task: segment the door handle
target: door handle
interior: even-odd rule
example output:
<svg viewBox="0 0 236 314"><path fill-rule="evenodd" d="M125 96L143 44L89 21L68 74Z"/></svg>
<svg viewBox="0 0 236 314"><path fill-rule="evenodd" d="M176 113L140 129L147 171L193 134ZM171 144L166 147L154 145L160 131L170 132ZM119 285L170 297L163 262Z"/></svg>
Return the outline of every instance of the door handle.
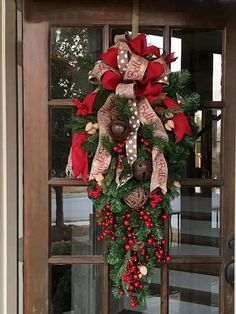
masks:
<svg viewBox="0 0 236 314"><path fill-rule="evenodd" d="M234 254L234 234L232 234L228 237L227 242L228 247L231 251L233 256Z"/></svg>
<svg viewBox="0 0 236 314"><path fill-rule="evenodd" d="M229 283L232 288L234 287L234 262L233 260L231 261L226 265L225 270L225 278L228 283Z"/></svg>
<svg viewBox="0 0 236 314"><path fill-rule="evenodd" d="M229 283L232 288L234 287L234 259L233 259L226 265L225 270L225 278L228 283ZM227 244L233 258L234 252L234 234L232 234L228 237L227 242Z"/></svg>

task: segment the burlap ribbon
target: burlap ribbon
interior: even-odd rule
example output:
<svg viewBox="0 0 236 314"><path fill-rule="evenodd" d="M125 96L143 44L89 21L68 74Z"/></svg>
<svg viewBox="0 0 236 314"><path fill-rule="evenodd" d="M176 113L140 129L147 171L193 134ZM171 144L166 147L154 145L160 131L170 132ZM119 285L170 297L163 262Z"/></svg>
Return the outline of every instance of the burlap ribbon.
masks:
<svg viewBox="0 0 236 314"><path fill-rule="evenodd" d="M152 108L148 100L146 90L137 92L136 85L139 82L145 82L147 87L151 85L155 88L155 82L169 75L168 67L163 58L157 58L151 62L147 59L132 52L129 46L126 38L123 36L116 39L116 46L109 49L115 49L111 53L102 57L103 60L99 60L95 65L94 69L89 73L89 81L96 84L102 84L105 88L115 91L108 98L98 113L99 135L99 142L96 153L93 160L90 175L90 179L94 179L97 175L102 174L108 169L111 160L111 156L102 145L102 138L109 135L108 124L117 117L115 95L120 95L126 97L129 101L131 116L129 122L132 128L132 131L126 141L126 150L127 160L131 167L137 158L137 133L141 123L153 125L155 137L168 141L168 136L161 121ZM167 190L166 185L168 172L167 165L163 154L158 147L153 147L152 154L153 171L151 179L150 190L153 191L159 186L164 194ZM116 180L118 186L122 186L132 177L132 173L128 173L120 182L118 170ZM155 69L159 69L159 64L164 64L163 69L156 78L153 74L158 73ZM136 94L143 95L141 97Z"/></svg>

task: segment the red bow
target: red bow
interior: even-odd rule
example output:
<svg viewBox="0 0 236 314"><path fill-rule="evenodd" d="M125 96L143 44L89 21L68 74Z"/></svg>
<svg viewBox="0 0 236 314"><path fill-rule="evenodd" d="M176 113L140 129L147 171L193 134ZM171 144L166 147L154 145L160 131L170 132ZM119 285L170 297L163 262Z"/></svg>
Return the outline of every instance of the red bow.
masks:
<svg viewBox="0 0 236 314"><path fill-rule="evenodd" d="M136 54L144 57L148 55L155 55L158 59L160 56L160 49L153 45L147 46L147 43L146 36L143 32L136 37L128 42L129 47L132 51L132 52Z"/></svg>
<svg viewBox="0 0 236 314"><path fill-rule="evenodd" d="M175 58L174 53L170 53L165 57L165 61L168 65L169 64L177 60L178 57L176 57Z"/></svg>
<svg viewBox="0 0 236 314"><path fill-rule="evenodd" d="M118 68L117 59L118 53L118 49L116 47L112 47L107 50L107 51L102 54L101 53L100 59L104 61L107 64L112 67L117 69Z"/></svg>
<svg viewBox="0 0 236 314"><path fill-rule="evenodd" d="M82 148L82 144L87 140L88 136L86 133L74 133L72 140L71 151L71 158L73 167L74 179L78 178L80 176L82 177L84 182L87 184L88 182L88 152Z"/></svg>
<svg viewBox="0 0 236 314"><path fill-rule="evenodd" d="M92 114L93 105L96 95L97 97L97 92L93 92L89 94L88 94L82 102L77 99L73 99L72 102L76 105L78 109L76 114L79 116L82 115L87 115Z"/></svg>
<svg viewBox="0 0 236 314"><path fill-rule="evenodd" d="M176 141L177 142L181 141L185 133L186 134L190 136L192 135L192 131L187 118L184 113L176 113L172 119L174 123L174 130ZM163 101L167 108L180 108L180 106L170 98L169 97L165 97Z"/></svg>

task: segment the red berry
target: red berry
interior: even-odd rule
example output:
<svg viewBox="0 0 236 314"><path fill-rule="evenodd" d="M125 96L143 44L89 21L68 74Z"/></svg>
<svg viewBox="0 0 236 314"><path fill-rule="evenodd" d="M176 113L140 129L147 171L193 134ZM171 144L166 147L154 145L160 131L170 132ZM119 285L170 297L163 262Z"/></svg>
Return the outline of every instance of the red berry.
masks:
<svg viewBox="0 0 236 314"><path fill-rule="evenodd" d="M121 291L120 289L119 294L123 296L124 295L124 291L122 289Z"/></svg>
<svg viewBox="0 0 236 314"><path fill-rule="evenodd" d="M129 222L130 221L126 220L122 223L126 226L129 226Z"/></svg>
<svg viewBox="0 0 236 314"><path fill-rule="evenodd" d="M137 304L136 300L133 300L131 304L131 307L136 307L137 305Z"/></svg>
<svg viewBox="0 0 236 314"><path fill-rule="evenodd" d="M127 251L130 250L130 245L129 244L125 244L125 248Z"/></svg>

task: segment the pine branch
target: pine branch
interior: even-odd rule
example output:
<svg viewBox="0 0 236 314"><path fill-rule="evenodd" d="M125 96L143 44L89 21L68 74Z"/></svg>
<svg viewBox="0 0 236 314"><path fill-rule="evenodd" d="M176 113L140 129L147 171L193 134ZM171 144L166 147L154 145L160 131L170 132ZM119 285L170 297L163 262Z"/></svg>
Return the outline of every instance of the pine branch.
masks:
<svg viewBox="0 0 236 314"><path fill-rule="evenodd" d="M116 96L117 108L118 114L120 119L123 120L129 120L130 116L131 118L131 113L129 101L128 99L119 95Z"/></svg>

